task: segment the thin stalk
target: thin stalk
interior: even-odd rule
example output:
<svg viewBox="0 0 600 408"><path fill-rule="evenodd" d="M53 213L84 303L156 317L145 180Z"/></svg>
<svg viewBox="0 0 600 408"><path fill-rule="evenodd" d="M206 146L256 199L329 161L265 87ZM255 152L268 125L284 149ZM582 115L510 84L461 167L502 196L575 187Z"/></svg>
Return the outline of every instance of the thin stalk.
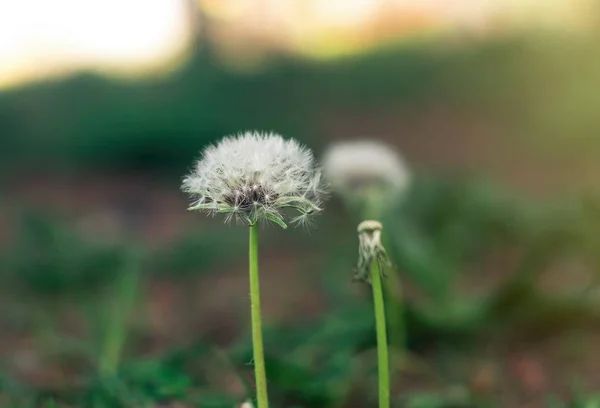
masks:
<svg viewBox="0 0 600 408"><path fill-rule="evenodd" d="M255 370L255 375L257 402L257 408L268 408L268 398L263 346L262 331L260 297L258 257L258 224L250 225L249 244L249 276L250 286L251 320L254 364Z"/></svg>
<svg viewBox="0 0 600 408"><path fill-rule="evenodd" d="M381 276L379 263L376 259L371 266L371 277L375 315L376 324L377 344L378 366L378 382L379 408L390 408L390 389L389 370L388 349L386 329L385 309L384 304Z"/></svg>
<svg viewBox="0 0 600 408"><path fill-rule="evenodd" d="M386 304L386 312L388 319L391 323L390 328L390 343L398 349L402 353L404 353L406 346L406 341L405 324L402 297L402 288L401 279L395 271L393 271L387 274L388 284L384 288L386 297L392 301Z"/></svg>
<svg viewBox="0 0 600 408"><path fill-rule="evenodd" d="M127 334L127 325L133 309L138 289L139 281L138 264L133 262L126 266L121 277L118 280L116 284L116 297L111 304L108 312L107 327L102 347L100 359L100 370L103 375L115 375L118 369Z"/></svg>
<svg viewBox="0 0 600 408"><path fill-rule="evenodd" d="M406 347L406 338L404 312L402 294L402 283L400 277L396 271L392 271L388 276L389 283L384 288L386 298L390 300L386 305L386 312L390 325L390 344L394 346L403 354ZM366 202L363 212L363 219L367 219L380 220L385 212L380 201L377 196L371 196ZM384 230L382 233L382 238L385 244L387 235Z"/></svg>

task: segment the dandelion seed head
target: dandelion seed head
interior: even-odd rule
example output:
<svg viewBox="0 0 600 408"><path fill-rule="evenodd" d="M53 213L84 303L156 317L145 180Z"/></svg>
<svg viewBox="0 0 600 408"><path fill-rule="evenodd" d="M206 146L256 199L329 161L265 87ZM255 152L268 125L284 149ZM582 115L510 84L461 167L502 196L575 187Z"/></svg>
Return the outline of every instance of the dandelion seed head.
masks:
<svg viewBox="0 0 600 408"><path fill-rule="evenodd" d="M266 220L285 226L285 209L296 210L303 216L321 211L321 205L324 195L324 187L319 169L316 164L312 152L292 139L285 139L279 135L271 133L247 132L240 134L226 137L217 144L206 147L191 173L183 179L182 190L190 195L193 201L190 209L204 211L211 214L220 213L226 214L226 219L244 220L252 224L256 222Z"/></svg>
<svg viewBox="0 0 600 408"><path fill-rule="evenodd" d="M367 192L376 191L389 197L396 197L407 189L410 182L410 173L401 155L390 147L380 142L365 140L364 141L342 142L333 145L326 153L324 157L324 172L333 189L344 195L352 196L363 195Z"/></svg>

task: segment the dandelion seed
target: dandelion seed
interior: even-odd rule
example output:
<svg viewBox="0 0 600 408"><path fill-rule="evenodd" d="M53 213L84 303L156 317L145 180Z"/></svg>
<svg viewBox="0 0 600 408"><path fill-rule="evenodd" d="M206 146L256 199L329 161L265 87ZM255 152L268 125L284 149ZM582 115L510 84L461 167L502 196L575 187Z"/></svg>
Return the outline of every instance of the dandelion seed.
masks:
<svg viewBox="0 0 600 408"><path fill-rule="evenodd" d="M244 220L252 226L259 221L270 221L286 228L286 209L296 210L301 215L291 220L297 221L320 211L324 193L320 170L317 166L311 151L292 139L286 140L279 135L271 133L247 132L234 136L226 137L220 142L205 149L195 168L183 181L182 190L190 194L193 200L190 210L199 210L210 214L221 213L226 214L226 219Z"/></svg>
<svg viewBox="0 0 600 408"><path fill-rule="evenodd" d="M394 199L401 195L407 188L410 182L410 174L401 156L391 148L382 143L364 140L366 141L342 142L333 145L326 153L324 157L324 172L333 189L345 196L352 199L363 198L368 195L377 195L379 199Z"/></svg>

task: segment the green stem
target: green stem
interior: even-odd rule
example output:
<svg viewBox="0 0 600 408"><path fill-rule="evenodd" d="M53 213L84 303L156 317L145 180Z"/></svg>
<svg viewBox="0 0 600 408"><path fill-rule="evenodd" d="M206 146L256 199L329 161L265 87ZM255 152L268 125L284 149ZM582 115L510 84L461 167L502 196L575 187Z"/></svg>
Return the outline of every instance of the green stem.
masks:
<svg viewBox="0 0 600 408"><path fill-rule="evenodd" d="M138 265L131 263L125 267L122 275L118 280L116 284L116 297L110 306L108 318L106 323L108 327L105 334L100 362L100 370L103 375L113 375L117 372L126 339L127 330L127 325L134 306L139 282Z"/></svg>
<svg viewBox="0 0 600 408"><path fill-rule="evenodd" d="M250 292L252 333L253 351L257 400L258 408L268 408L268 398L263 346L260 298L258 258L258 224L250 225L249 246L249 270Z"/></svg>
<svg viewBox="0 0 600 408"><path fill-rule="evenodd" d="M386 312L390 325L389 330L390 344L395 347L400 353L404 353L406 345L406 339L404 315L402 295L402 283L399 275L396 271L393 271L388 275L389 283L384 287L386 298L390 300L386 305ZM377 196L371 196L366 202L362 212L363 214L363 219L369 219L385 221L381 219L385 212ZM387 235L384 230L382 236L385 245L387 243L385 239Z"/></svg>
<svg viewBox="0 0 600 408"><path fill-rule="evenodd" d="M401 353L405 351L406 345L406 340L404 314L402 298L402 288L400 276L394 271L392 271L386 276L389 280L388 284L384 288L386 297L392 301L386 304L386 313L390 322L390 344L397 348Z"/></svg>
<svg viewBox="0 0 600 408"><path fill-rule="evenodd" d="M390 408L390 391L389 368L385 312L380 267L378 262L374 261L371 266L371 277L374 305L376 325L377 341L378 369L379 408Z"/></svg>

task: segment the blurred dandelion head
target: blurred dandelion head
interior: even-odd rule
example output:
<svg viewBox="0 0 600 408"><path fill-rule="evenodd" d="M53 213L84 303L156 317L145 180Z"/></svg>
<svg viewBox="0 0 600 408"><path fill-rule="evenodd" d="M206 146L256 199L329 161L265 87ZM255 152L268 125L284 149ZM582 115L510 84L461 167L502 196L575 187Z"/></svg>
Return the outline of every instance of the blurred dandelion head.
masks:
<svg viewBox="0 0 600 408"><path fill-rule="evenodd" d="M290 221L300 223L307 222L310 216L320 211L324 193L320 170L316 165L312 152L292 139L287 140L276 134L270 133L246 132L238 135L225 137L217 144L206 148L197 162L194 169L183 181L182 190L190 194L193 201L190 210L199 210L210 214L223 213L228 221L234 219L243 221L251 225L261 221L270 221L286 228L285 210L293 210L298 214Z"/></svg>
<svg viewBox="0 0 600 408"><path fill-rule="evenodd" d="M324 172L333 189L345 197L352 199L365 199L369 196L376 195L379 200L386 200L398 198L408 188L410 181L410 174L400 154L387 145L379 142L364 140L365 141L342 142L335 144L329 148L324 157Z"/></svg>

